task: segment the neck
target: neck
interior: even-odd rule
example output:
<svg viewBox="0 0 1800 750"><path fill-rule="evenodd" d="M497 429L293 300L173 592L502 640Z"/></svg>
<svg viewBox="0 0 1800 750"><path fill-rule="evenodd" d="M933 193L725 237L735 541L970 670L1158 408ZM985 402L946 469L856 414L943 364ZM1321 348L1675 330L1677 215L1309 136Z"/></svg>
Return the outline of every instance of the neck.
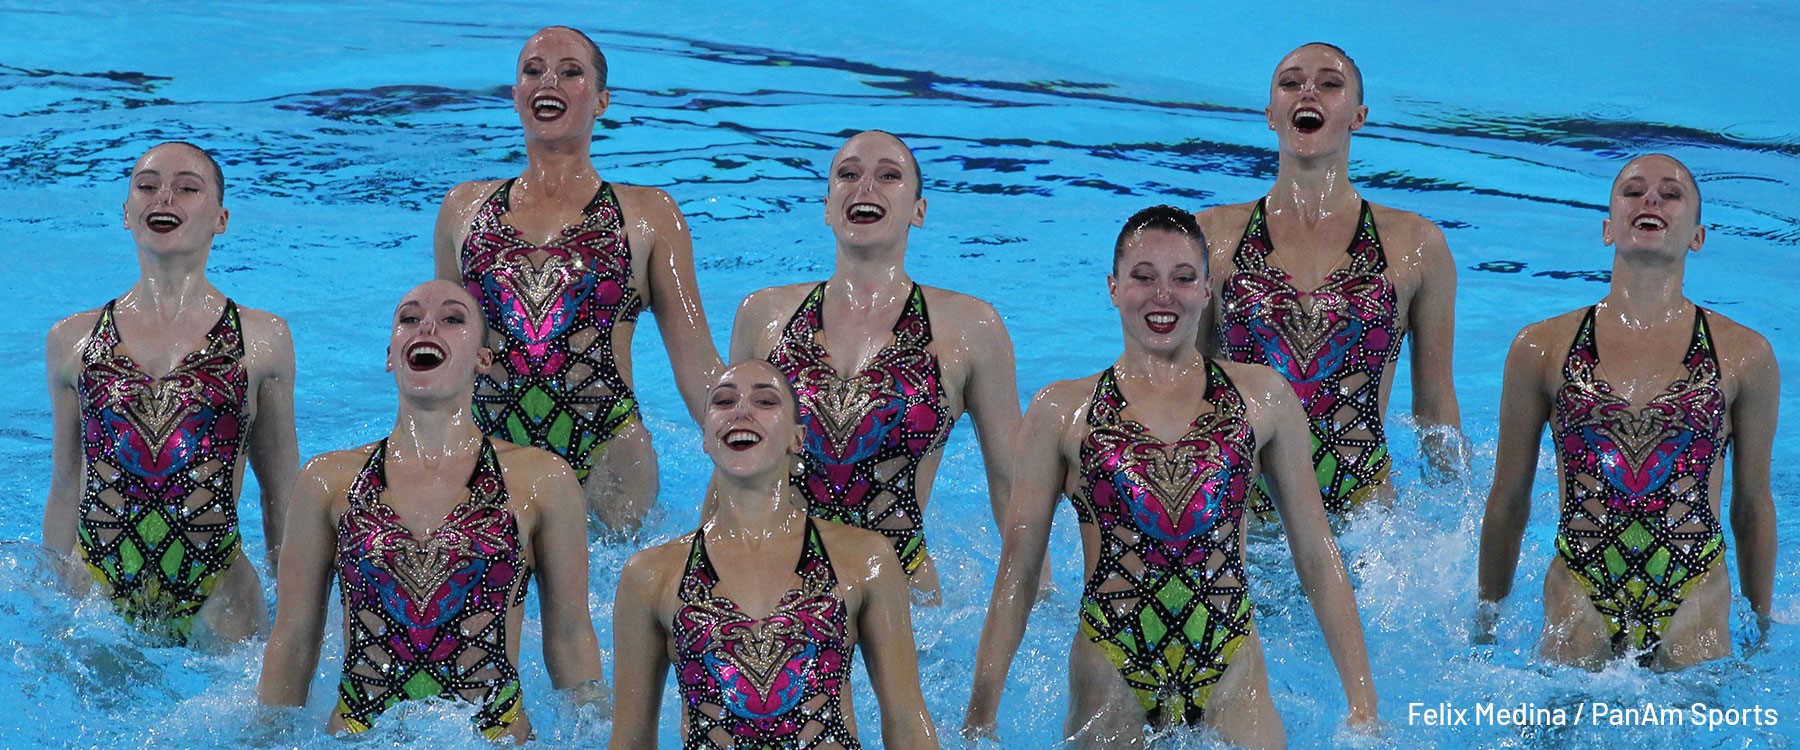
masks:
<svg viewBox="0 0 1800 750"><path fill-rule="evenodd" d="M464 393L458 407L435 408L409 403L404 398L392 433L389 438L390 452L404 457L417 458L434 463L455 457L473 454L479 448L482 434L474 424L467 408L469 394Z"/></svg>
<svg viewBox="0 0 1800 750"><path fill-rule="evenodd" d="M1645 262L1628 257L1621 253L1613 269L1609 294L1600 304L1604 311L1629 327L1639 329L1679 320L1691 311L1682 289L1685 254L1672 261Z"/></svg>
<svg viewBox="0 0 1800 750"><path fill-rule="evenodd" d="M715 502L715 511L701 524L713 539L733 539L753 542L796 535L802 527L805 514L799 498L794 497L783 466L753 477L734 477L716 470L708 491Z"/></svg>
<svg viewBox="0 0 1800 750"><path fill-rule="evenodd" d="M854 307L861 308L882 306L906 295L914 283L904 269L904 245L891 253L881 253L879 258L858 252L846 252L840 249L834 271L830 279L829 288L832 295L844 298Z"/></svg>
<svg viewBox="0 0 1800 750"><path fill-rule="evenodd" d="M140 278L121 300L124 305L139 311L172 318L183 310L206 310L223 306L223 295L206 278L204 272L207 253L201 252L173 256L140 252Z"/></svg>
<svg viewBox="0 0 1800 750"><path fill-rule="evenodd" d="M590 194L597 188L601 180L593 164L590 152L591 142L585 139L573 139L568 141L527 141L527 166L520 178L519 187L553 197L569 190Z"/></svg>
<svg viewBox="0 0 1800 750"><path fill-rule="evenodd" d="M1303 158L1282 154L1275 184L1269 194L1269 207L1271 211L1292 211L1309 225L1341 211L1352 211L1359 207L1361 198L1349 180L1346 154L1315 158Z"/></svg>
<svg viewBox="0 0 1800 750"><path fill-rule="evenodd" d="M1194 372L1204 367L1205 358L1195 347L1183 346L1167 352L1152 352L1128 340L1124 352L1114 364L1115 370L1122 376L1159 384L1190 383Z"/></svg>

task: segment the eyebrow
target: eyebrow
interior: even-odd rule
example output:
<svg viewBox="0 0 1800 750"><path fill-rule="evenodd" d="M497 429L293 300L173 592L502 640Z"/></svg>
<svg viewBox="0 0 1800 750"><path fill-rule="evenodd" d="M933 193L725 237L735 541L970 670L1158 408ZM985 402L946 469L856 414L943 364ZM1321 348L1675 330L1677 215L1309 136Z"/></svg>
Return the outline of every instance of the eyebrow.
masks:
<svg viewBox="0 0 1800 750"><path fill-rule="evenodd" d="M144 175L150 175L161 176L161 171L149 168L144 168L133 173L133 177ZM176 177L185 176L190 176L204 179L201 173L189 170L182 170L175 173Z"/></svg>

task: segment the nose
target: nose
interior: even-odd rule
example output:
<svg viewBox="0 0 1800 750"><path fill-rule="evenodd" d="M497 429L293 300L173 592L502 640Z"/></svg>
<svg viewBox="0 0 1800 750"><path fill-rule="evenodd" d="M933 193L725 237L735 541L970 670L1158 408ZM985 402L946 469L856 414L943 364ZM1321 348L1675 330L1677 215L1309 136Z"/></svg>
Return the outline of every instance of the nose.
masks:
<svg viewBox="0 0 1800 750"><path fill-rule="evenodd" d="M1158 302L1167 302L1173 299L1173 291L1170 283L1165 281L1158 283L1154 291L1153 299Z"/></svg>

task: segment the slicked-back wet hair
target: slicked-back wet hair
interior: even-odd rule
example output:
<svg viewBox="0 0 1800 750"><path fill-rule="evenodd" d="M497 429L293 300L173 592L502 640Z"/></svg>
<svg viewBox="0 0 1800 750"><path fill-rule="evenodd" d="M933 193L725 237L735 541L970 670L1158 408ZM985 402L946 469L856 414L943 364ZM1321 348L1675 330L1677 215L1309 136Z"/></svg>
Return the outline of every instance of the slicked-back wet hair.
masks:
<svg viewBox="0 0 1800 750"><path fill-rule="evenodd" d="M1296 50L1312 46L1324 47L1334 52L1345 60L1350 69L1351 76L1356 85L1358 105L1364 102L1365 96L1364 80L1360 67L1350 55L1343 48L1331 43L1319 41L1315 41L1299 46Z"/></svg>
<svg viewBox="0 0 1800 750"><path fill-rule="evenodd" d="M1127 220L1115 243L1112 264L1112 273L1117 274L1126 243L1132 238L1149 231L1159 231L1186 236L1199 247L1203 276L1209 274L1207 239L1191 212L1165 204L1152 206L1138 211Z"/></svg>
<svg viewBox="0 0 1800 750"><path fill-rule="evenodd" d="M555 29L568 31L579 37L591 50L591 63L594 70L597 90L606 90L608 75L608 66L605 56L596 43L584 32L576 28L558 25L547 27L539 32Z"/></svg>

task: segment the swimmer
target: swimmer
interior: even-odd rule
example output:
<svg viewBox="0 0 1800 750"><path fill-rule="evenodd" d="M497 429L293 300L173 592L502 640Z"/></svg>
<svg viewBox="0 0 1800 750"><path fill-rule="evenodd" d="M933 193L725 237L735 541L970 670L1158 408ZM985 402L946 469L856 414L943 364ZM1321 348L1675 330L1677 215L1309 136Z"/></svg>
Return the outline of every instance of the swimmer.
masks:
<svg viewBox="0 0 1800 750"><path fill-rule="evenodd" d="M704 447L715 466L706 507L710 509L697 532L635 554L624 567L615 600L614 637L618 702L610 748L635 750L655 747L660 702L670 665L674 663L683 707L682 732L684 748L859 748L849 675L855 648L860 642L879 706L885 748L937 748L936 733L921 693L906 579L891 545L883 535L806 515L803 496L788 480L805 436L794 391L782 373L766 362L748 359L727 369L711 390L703 426Z"/></svg>
<svg viewBox="0 0 1800 750"><path fill-rule="evenodd" d="M1342 682L1353 726L1373 723L1377 702L1355 600L1310 472L1309 436L1303 415L1288 383L1267 367L1215 361L1193 348L1209 299L1206 241L1190 214L1159 205L1130 217L1116 243L1108 289L1124 330L1125 349L1113 366L1096 376L1054 383L1037 394L1022 423L1000 568L980 643L964 734L992 737L1001 695L1033 602L1030 572L1042 565L1058 498L1069 496L1080 524L1087 580L1069 659L1070 705L1064 733L1076 747L1141 746L1146 724L1160 728L1204 723L1233 745L1285 747L1285 733L1270 696L1267 671L1244 573L1245 510L1250 486L1260 470L1269 478L1299 579L1308 595Z"/></svg>
<svg viewBox="0 0 1800 750"><path fill-rule="evenodd" d="M167 142L149 149L133 166L122 218L136 244L140 276L131 290L100 308L70 316L52 327L46 343L46 364L53 408L52 480L43 520L43 544L59 556L72 558L68 580L79 592L96 582L126 620L159 641L184 644L203 633L239 641L266 629L267 616L258 575L243 554L238 508L246 457L260 484L267 563L273 572L281 549L286 497L299 466L293 409L294 355L287 323L273 314L239 306L211 284L204 274L215 236L226 232L231 212L223 205L224 179L215 157L189 142Z"/></svg>
<svg viewBox="0 0 1800 750"><path fill-rule="evenodd" d="M929 601L939 597L939 578L926 546L923 518L949 430L965 409L973 416L984 462L993 514L998 525L1010 482L1008 450L1020 417L1013 349L1009 335L992 305L971 296L916 284L904 269L910 227L923 227L926 211L918 163L909 148L894 134L868 130L851 137L832 159L824 217L836 237L835 267L828 281L768 288L748 296L737 312L730 350L732 359L768 359L784 372L799 393L805 436L804 467L794 480L813 516L879 531L890 539L914 586Z"/></svg>
<svg viewBox="0 0 1800 750"><path fill-rule="evenodd" d="M1552 661L1596 668L1620 656L1633 655L1645 665L1668 670L1730 655L1729 616L1731 596L1720 511L1728 444L1732 449L1730 522L1735 535L1740 586L1765 632L1770 613L1776 546L1776 517L1770 482L1771 451L1777 420L1780 376L1770 345L1761 335L1684 297L1683 280L1687 258L1706 242L1699 188L1690 170L1668 155L1652 154L1629 161L1614 180L1601 239L1615 248L1609 294L1595 305L1532 324L1516 337L1506 359L1494 477L1482 528L1479 575L1482 628L1491 629L1498 602L1510 593L1530 507L1541 433L1549 424L1561 482L1559 529L1544 585L1545 625L1539 651Z"/></svg>
<svg viewBox="0 0 1800 750"><path fill-rule="evenodd" d="M696 285L690 231L678 206L664 190L603 181L589 156L594 125L610 103L605 58L585 33L559 25L534 33L520 53L512 91L514 107L525 130L527 166L518 178L459 183L444 198L435 229L436 276L462 284L484 307L495 364L477 376L473 414L484 434L551 450L572 464L594 517L610 530L636 529L658 494L657 461L632 388L631 343L639 313L647 307L656 317L679 390L693 418L699 420L705 389L720 366Z"/></svg>
<svg viewBox="0 0 1800 750"><path fill-rule="evenodd" d="M1345 52L1332 45L1313 42L1290 52L1276 68L1265 115L1280 144L1277 180L1268 195L1253 202L1209 208L1196 216L1210 240L1215 289L1213 347L1231 361L1269 365L1288 379L1309 418L1317 482L1327 511L1340 515L1370 499L1392 504L1391 465L1384 420L1394 371L1404 337L1411 332L1413 409L1432 474L1444 478L1461 470L1460 416L1452 376L1456 270L1441 229L1419 215L1366 202L1348 179L1350 137L1366 120L1361 71ZM1253 489L1252 509L1265 515L1270 502L1261 484Z"/></svg>
<svg viewBox="0 0 1800 750"><path fill-rule="evenodd" d="M435 280L409 291L395 312L387 359L401 395L393 433L373 445L329 453L310 460L296 484L278 590L277 620L265 652L258 699L265 704L303 706L318 663L331 580L337 577L344 608L345 652L337 702L326 725L329 733L362 733L387 709L404 700L439 696L473 704L473 724L486 737L523 742L533 734L520 692L518 662L527 590L534 575L539 583L544 657L552 683L583 703L605 701L597 642L587 607L588 563L585 512L579 487L568 464L550 452L487 438L470 419L470 400L475 374L490 365L494 353L483 346L485 329L478 303L454 282Z"/></svg>

